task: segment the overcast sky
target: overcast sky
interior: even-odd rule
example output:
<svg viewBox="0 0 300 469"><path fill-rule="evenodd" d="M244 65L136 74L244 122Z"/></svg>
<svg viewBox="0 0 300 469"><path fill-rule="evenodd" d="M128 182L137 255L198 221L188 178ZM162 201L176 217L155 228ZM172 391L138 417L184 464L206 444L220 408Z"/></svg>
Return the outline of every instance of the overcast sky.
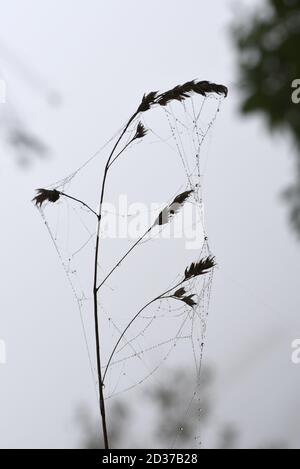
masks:
<svg viewBox="0 0 300 469"><path fill-rule="evenodd" d="M299 305L299 246L288 224L287 208L279 195L293 178L293 145L287 136L269 135L261 118L244 119L238 112L240 97L236 84L235 56L228 29L236 10L233 2L221 0L204 3L195 0L142 3L136 0L120 1L29 0L25 2L1 0L0 66L8 81L8 98L31 128L49 144L51 155L43 160L36 159L27 170L21 169L7 150L1 149L1 252L0 339L5 340L7 348L7 365L0 365L0 447L77 447L78 433L73 422L78 404L85 403L96 413L97 407L75 303L42 221L30 202L35 188L49 184L70 173L114 135L139 102L143 92L155 89L163 90L193 78L205 79L228 85L230 92L223 104L209 141L205 189L206 218L211 247L219 262L213 287L204 362L213 366L216 374L215 417L217 422L232 422L239 428L241 446L253 446L279 440L287 441L291 446L299 447L299 403L300 367L291 363L291 341L300 336ZM126 179L129 187L140 177L138 184L148 190L147 181L153 179L159 188L164 179L157 176L156 162L151 175L116 172L116 187ZM55 89L62 96L62 106L50 108L46 99ZM210 447L215 436L208 433L203 435L203 447ZM168 192L157 192L154 202L161 202ZM140 264L136 260L129 266L133 269ZM176 190L176 184L171 184L170 195Z"/></svg>

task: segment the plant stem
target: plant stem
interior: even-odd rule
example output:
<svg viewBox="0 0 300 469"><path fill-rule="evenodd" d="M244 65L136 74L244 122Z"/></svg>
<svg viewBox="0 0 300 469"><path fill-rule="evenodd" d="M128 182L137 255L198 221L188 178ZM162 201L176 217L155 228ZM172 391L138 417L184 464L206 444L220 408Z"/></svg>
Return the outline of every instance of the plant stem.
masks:
<svg viewBox="0 0 300 469"><path fill-rule="evenodd" d="M114 158L110 163L109 162L108 169L112 166L112 165L119 157L130 145L135 139L136 138L132 138L124 147Z"/></svg>
<svg viewBox="0 0 300 469"><path fill-rule="evenodd" d="M120 265L123 261L131 252L152 229L153 225L152 225L131 247L112 269L110 271L106 276L101 282L99 286L97 287L97 291L103 286L106 281L111 275Z"/></svg>
<svg viewBox="0 0 300 469"><path fill-rule="evenodd" d="M64 196L65 197L75 201L81 204L87 208L89 210L98 218L98 215L91 207L81 200L67 194L63 192L59 191L58 191L60 195Z"/></svg>
<svg viewBox="0 0 300 469"><path fill-rule="evenodd" d="M171 291L177 288L183 283L184 283L185 279L183 279L176 285L167 290L147 303L147 304L142 307L130 321L123 331L115 345L111 353L107 363L105 369L103 376L103 382L104 382L109 366L118 346L129 328L142 312L149 306L155 302L166 297L164 296L166 295Z"/></svg>
<svg viewBox="0 0 300 469"><path fill-rule="evenodd" d="M102 215L102 209L105 191L106 182L110 163L116 149L128 128L139 112L135 112L129 120L123 130L116 142L108 158L104 171L102 182L99 206L99 211L97 215L98 220L97 225L97 231L95 248L94 271L93 291L94 309L95 335L96 345L97 367L99 394L99 401L105 450L109 449L109 445L107 427L106 421L105 402L103 389L104 385L102 378L101 367L100 340L100 333L98 313L98 292L97 288L98 282L98 266L100 247L100 239Z"/></svg>

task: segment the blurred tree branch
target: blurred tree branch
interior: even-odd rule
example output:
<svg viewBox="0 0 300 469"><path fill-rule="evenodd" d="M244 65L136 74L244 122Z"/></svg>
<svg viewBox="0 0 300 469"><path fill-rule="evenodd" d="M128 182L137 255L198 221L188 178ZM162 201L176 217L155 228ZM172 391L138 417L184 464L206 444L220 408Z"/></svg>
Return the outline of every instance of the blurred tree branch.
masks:
<svg viewBox="0 0 300 469"><path fill-rule="evenodd" d="M284 194L291 207L291 220L294 228L300 237L300 120L299 116L300 104L293 103L291 98L293 90L292 85L293 81L300 78L300 56L298 48L300 41L300 0L265 0L263 9L251 17L247 14L245 20L238 19L232 28L234 42L238 52L238 62L240 77L240 87L243 93L243 99L241 107L241 111L245 114L261 112L266 120L270 129L288 131L296 143L297 150L296 179Z"/></svg>

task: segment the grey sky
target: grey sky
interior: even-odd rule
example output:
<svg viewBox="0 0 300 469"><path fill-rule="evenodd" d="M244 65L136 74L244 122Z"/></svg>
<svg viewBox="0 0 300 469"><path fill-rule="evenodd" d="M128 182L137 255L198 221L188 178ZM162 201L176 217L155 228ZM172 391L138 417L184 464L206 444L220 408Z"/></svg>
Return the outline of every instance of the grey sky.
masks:
<svg viewBox="0 0 300 469"><path fill-rule="evenodd" d="M120 127L136 106L144 92L154 89L164 90L192 78L206 79L229 86L229 97L223 104L209 141L205 189L207 226L213 250L219 265L213 289L204 361L213 365L217 375L215 420L235 422L241 433L240 445L253 446L267 441L281 439L299 447L298 392L300 381L300 366L291 364L291 341L300 336L299 307L299 247L287 223L287 210L279 195L293 176L293 145L286 136L270 135L259 118L244 120L237 111L239 99L233 49L228 34L229 23L234 17L233 2L217 0L203 4L198 1L175 2L171 1L144 3L136 1L61 1L0 1L1 17L0 65L9 77L8 95L29 125L48 142L53 151L50 159L35 162L27 172L17 168L12 157L1 151L1 261L2 289L0 299L0 339L6 340L8 364L0 367L1 398L0 403L0 447L75 447L78 442L74 421L74 413L77 405L85 401L96 412L97 408L76 307L59 263L40 218L30 203L35 188L51 183L70 173L106 142ZM39 76L32 89L18 63L1 49L1 40L36 70ZM63 97L63 107L51 110L44 100L51 89L57 89ZM207 448L214 440L213 430L203 437L203 446ZM117 173L116 186L123 181L123 174ZM156 202L166 196L166 192L159 192ZM165 183L152 174L157 184ZM128 173L128 186L134 182Z"/></svg>

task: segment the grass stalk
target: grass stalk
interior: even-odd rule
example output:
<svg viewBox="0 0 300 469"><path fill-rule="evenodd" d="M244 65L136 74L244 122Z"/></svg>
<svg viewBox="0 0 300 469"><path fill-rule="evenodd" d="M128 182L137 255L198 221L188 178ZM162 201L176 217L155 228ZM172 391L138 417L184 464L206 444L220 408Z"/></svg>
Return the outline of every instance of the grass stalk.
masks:
<svg viewBox="0 0 300 469"><path fill-rule="evenodd" d="M99 398L99 403L102 426L104 445L105 449L109 449L109 443L107 427L106 416L104 393L104 385L102 377L101 366L100 334L99 314L98 307L98 266L100 251L100 239L102 216L102 209L104 198L107 179L110 163L119 144L130 125L139 112L135 112L128 121L116 142L109 156L104 170L101 188L99 206L97 226L94 263L93 295L94 311L95 337L96 347L97 367Z"/></svg>

